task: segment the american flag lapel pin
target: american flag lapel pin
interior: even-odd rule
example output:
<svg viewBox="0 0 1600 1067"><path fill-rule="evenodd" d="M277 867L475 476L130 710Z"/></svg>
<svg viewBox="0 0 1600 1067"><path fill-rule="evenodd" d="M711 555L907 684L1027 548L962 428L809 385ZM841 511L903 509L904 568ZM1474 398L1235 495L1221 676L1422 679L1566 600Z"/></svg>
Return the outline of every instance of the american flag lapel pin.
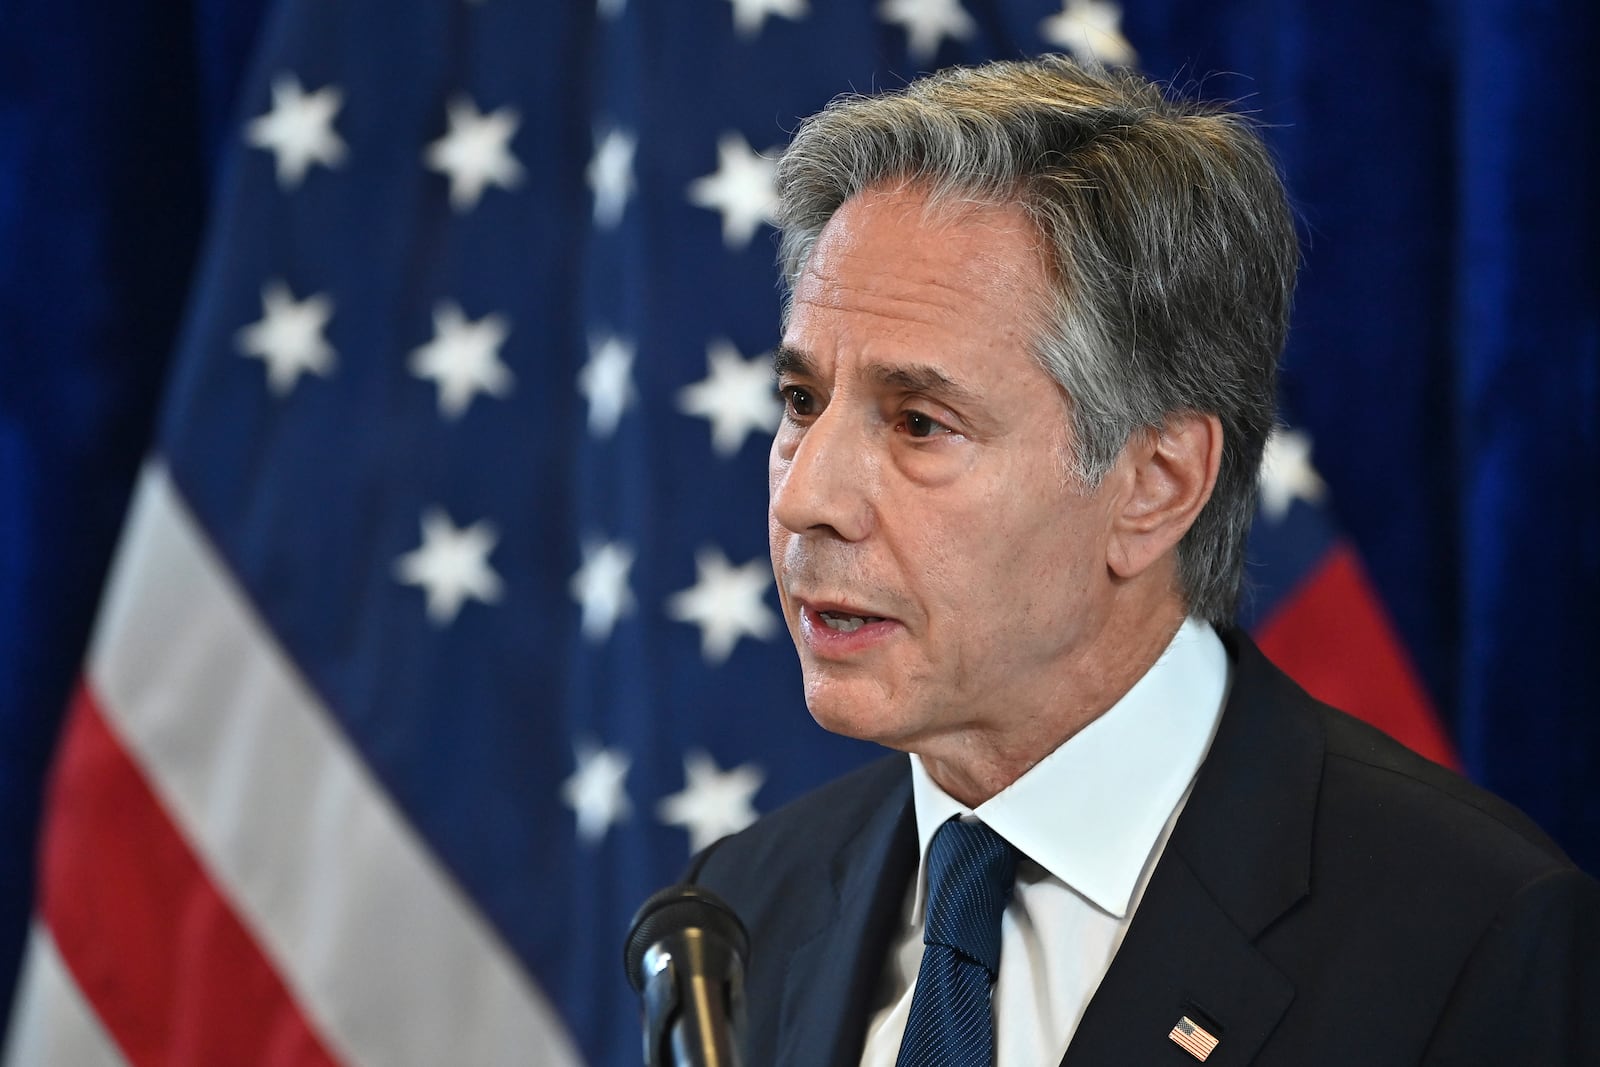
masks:
<svg viewBox="0 0 1600 1067"><path fill-rule="evenodd" d="M1180 1018L1169 1033L1169 1038L1200 1061L1204 1062L1216 1047L1220 1040L1186 1015Z"/></svg>

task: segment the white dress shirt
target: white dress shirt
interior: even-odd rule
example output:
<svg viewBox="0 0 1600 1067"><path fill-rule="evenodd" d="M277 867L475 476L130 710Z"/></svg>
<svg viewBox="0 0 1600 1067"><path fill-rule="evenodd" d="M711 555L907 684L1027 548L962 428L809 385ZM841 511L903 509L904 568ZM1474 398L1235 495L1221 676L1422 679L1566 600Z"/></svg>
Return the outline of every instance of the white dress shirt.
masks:
<svg viewBox="0 0 1600 1067"><path fill-rule="evenodd" d="M917 876L908 893L902 930L891 949L880 987L879 1008L868 1027L862 1067L894 1067L922 957L928 847L937 828L952 815L983 822L1022 852L1014 894L1002 918L1000 970L992 993L998 1065L1050 1065L1059 1063L1125 932L1211 742L1226 695L1229 667L1225 649L1209 624L1189 618L1156 663L1121 700L994 797L971 811L935 784L916 755L911 756L914 802L921 853Z"/></svg>

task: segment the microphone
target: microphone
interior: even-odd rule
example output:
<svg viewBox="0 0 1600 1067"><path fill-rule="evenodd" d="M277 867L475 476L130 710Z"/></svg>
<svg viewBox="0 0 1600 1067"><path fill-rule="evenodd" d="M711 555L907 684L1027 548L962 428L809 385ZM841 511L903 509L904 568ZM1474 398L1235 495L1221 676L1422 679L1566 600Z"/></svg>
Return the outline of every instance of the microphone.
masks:
<svg viewBox="0 0 1600 1067"><path fill-rule="evenodd" d="M698 885L670 885L649 898L635 914L625 945L624 960L628 980L642 1000L645 1062L649 1067L739 1067L738 1041L744 1026L744 967L749 948L748 933L732 909L712 892Z"/></svg>

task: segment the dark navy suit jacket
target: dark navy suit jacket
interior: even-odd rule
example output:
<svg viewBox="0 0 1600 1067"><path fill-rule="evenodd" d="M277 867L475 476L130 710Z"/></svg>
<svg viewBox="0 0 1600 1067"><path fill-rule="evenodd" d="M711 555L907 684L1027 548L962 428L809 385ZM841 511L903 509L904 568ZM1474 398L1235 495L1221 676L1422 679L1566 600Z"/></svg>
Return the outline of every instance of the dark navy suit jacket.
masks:
<svg viewBox="0 0 1600 1067"><path fill-rule="evenodd" d="M1195 1059L1167 1037L1179 1017L1189 1015L1221 1039L1206 1065L1600 1065L1600 885L1582 873L1518 810L1345 715L1312 700L1239 634L1227 633L1233 682L1216 738L1129 930L1061 1062L1069 1067L1191 1065ZM887 956L918 859L907 758L895 754L813 792L698 856L689 875L731 903L751 932L745 1062L753 1067L857 1065Z"/></svg>

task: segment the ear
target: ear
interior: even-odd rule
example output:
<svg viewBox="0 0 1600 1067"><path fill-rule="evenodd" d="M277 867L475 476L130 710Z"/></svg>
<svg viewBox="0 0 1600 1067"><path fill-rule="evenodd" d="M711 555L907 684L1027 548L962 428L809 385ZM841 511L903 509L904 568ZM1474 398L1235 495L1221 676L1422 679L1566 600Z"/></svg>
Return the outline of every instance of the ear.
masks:
<svg viewBox="0 0 1600 1067"><path fill-rule="evenodd" d="M1124 489L1114 510L1107 560L1112 572L1122 578L1136 577L1170 552L1187 532L1212 494L1217 478L1223 446L1223 433L1219 418L1209 414L1188 413L1173 416L1159 431L1153 429L1133 435L1117 460Z"/></svg>

